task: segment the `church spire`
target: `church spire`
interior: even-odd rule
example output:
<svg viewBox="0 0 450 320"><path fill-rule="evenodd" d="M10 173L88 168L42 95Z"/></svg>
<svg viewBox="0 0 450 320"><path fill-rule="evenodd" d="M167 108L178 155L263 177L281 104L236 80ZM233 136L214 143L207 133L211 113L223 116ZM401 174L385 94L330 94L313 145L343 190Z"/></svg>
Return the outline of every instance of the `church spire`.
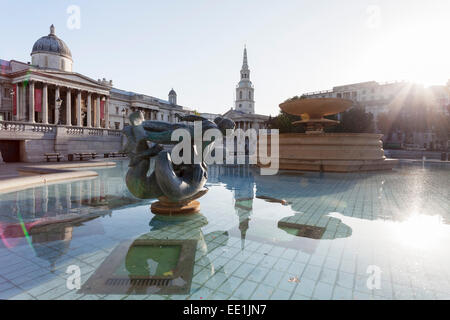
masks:
<svg viewBox="0 0 450 320"><path fill-rule="evenodd" d="M254 113L254 89L251 81L250 80L250 70L248 65L247 50L245 45L244 47L243 58L243 62L242 67L240 71L240 80L236 88L236 92L235 109L242 112L252 114Z"/></svg>
<svg viewBox="0 0 450 320"><path fill-rule="evenodd" d="M247 54L247 50L245 45L244 48L243 61L242 70L248 70L248 65Z"/></svg>

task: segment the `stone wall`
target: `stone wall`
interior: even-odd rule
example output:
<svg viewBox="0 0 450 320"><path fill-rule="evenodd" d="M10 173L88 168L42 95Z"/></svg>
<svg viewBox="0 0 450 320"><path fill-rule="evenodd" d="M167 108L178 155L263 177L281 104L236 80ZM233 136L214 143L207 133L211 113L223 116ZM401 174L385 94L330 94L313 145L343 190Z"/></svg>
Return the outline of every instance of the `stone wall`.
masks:
<svg viewBox="0 0 450 320"><path fill-rule="evenodd" d="M17 141L19 145L20 161L27 162L38 162L46 160L45 153L50 153L59 152L67 159L67 155L78 152L96 152L100 157L105 153L121 151L124 141L121 131L98 128L93 128L36 124L17 122L0 121L0 141Z"/></svg>
<svg viewBox="0 0 450 320"><path fill-rule="evenodd" d="M399 159L423 159L424 156L427 159L440 160L442 155L443 151L425 151L403 150L385 150L385 153L387 157Z"/></svg>
<svg viewBox="0 0 450 320"><path fill-rule="evenodd" d="M50 153L54 152L54 139L42 139L40 140L24 140L20 141L20 161L25 162L38 162L45 161L44 153Z"/></svg>

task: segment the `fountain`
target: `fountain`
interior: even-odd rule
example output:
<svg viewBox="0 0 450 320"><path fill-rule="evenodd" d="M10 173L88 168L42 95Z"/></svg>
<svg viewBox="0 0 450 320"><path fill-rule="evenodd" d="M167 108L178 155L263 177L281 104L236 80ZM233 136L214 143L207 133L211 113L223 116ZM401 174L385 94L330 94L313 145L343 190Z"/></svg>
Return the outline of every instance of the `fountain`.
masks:
<svg viewBox="0 0 450 320"><path fill-rule="evenodd" d="M380 134L356 133L324 133L324 127L336 125L340 121L330 120L323 117L343 112L352 106L353 102L350 100L334 98L318 98L316 99L296 99L280 104L280 109L289 114L301 116L302 120L293 124L304 124L306 128L306 133L287 133L279 135L279 169L284 170L324 171L333 172L350 172L384 170L392 169L399 160L389 159L385 157Z"/></svg>

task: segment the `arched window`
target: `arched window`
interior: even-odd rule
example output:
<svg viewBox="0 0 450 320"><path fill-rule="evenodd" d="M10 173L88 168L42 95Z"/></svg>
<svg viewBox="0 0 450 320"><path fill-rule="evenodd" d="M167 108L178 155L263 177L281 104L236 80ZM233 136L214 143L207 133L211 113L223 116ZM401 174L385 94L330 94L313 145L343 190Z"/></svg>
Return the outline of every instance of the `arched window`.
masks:
<svg viewBox="0 0 450 320"><path fill-rule="evenodd" d="M242 92L242 91L240 91L239 96L241 100L243 95Z"/></svg>

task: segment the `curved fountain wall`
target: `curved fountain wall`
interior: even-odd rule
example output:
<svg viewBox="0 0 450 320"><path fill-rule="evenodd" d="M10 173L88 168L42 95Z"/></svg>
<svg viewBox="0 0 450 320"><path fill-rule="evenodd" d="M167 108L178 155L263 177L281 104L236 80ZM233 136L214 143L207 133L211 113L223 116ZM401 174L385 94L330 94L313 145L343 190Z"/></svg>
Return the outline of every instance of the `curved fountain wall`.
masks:
<svg viewBox="0 0 450 320"><path fill-rule="evenodd" d="M349 172L383 170L389 170L396 165L398 160L388 159L385 157L381 139L382 134L350 133L334 133L312 134L287 133L285 134L279 134L279 170L288 170L320 171L337 172ZM261 158L262 162L266 160Z"/></svg>

